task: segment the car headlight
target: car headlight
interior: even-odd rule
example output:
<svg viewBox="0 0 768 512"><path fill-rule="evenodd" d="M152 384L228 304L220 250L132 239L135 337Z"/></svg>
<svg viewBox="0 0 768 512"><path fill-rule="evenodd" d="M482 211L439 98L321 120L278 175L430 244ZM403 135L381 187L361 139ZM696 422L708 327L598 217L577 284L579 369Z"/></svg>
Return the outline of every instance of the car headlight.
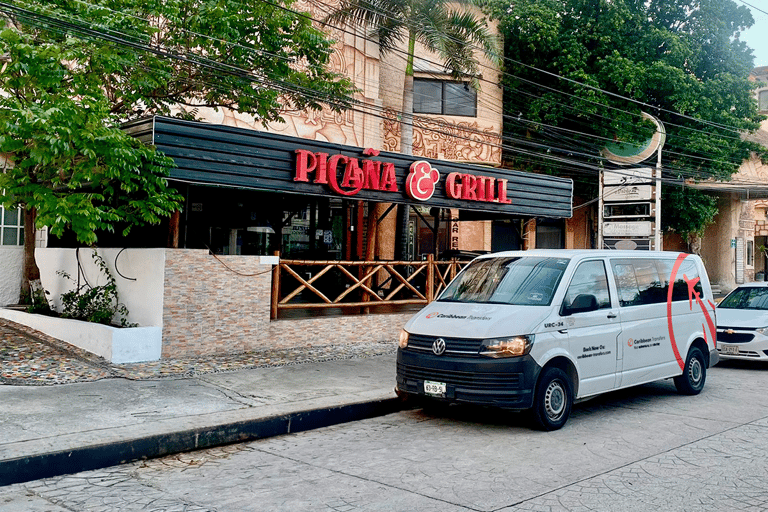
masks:
<svg viewBox="0 0 768 512"><path fill-rule="evenodd" d="M534 340L534 335L520 335L510 337L486 339L482 341L480 355L496 358L511 357L517 357L525 355L529 353Z"/></svg>
<svg viewBox="0 0 768 512"><path fill-rule="evenodd" d="M399 337L399 347L403 349L407 347L408 346L409 334L406 330L401 330Z"/></svg>
<svg viewBox="0 0 768 512"><path fill-rule="evenodd" d="M764 328L760 328L756 329L756 332L760 334L764 334L768 333L768 327L762 327Z"/></svg>

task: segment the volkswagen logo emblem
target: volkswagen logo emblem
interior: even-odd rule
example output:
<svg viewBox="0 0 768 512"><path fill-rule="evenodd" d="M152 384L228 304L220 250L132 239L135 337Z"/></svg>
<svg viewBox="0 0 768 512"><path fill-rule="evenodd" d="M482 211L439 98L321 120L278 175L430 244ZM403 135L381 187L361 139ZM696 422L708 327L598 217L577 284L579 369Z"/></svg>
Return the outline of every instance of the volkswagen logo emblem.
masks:
<svg viewBox="0 0 768 512"><path fill-rule="evenodd" d="M438 338L433 342L432 346L432 350L435 355L442 355L445 351L446 347L445 340L442 338Z"/></svg>

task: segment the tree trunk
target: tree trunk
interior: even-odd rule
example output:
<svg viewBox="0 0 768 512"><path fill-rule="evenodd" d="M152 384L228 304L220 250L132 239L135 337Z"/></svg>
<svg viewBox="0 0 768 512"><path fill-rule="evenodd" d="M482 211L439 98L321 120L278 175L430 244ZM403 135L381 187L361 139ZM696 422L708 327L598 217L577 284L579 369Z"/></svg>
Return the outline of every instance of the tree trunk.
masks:
<svg viewBox="0 0 768 512"><path fill-rule="evenodd" d="M415 36L412 30L409 36L409 46L405 73L402 108L401 133L400 150L403 155L413 155L413 83L414 75L413 64L415 48ZM403 204L398 207L397 217L398 235L396 250L396 254L399 259L404 260L408 260L408 234L409 214L410 208L408 204Z"/></svg>
<svg viewBox="0 0 768 512"><path fill-rule="evenodd" d="M31 207L27 207L24 211L24 247L23 270L21 286L21 297L23 303L31 304L31 281L40 280L40 271L35 259L34 252L35 254L36 230L35 226L36 210Z"/></svg>

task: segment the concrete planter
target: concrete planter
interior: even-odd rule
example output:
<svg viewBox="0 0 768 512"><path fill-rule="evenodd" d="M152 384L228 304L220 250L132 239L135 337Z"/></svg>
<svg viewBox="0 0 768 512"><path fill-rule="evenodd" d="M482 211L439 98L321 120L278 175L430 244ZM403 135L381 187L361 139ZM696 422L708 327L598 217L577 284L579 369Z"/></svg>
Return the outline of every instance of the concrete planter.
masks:
<svg viewBox="0 0 768 512"><path fill-rule="evenodd" d="M161 356L162 340L162 328L158 326L120 328L82 321L52 317L8 309L0 309L0 317L29 327L102 357L115 364L142 362L159 360Z"/></svg>

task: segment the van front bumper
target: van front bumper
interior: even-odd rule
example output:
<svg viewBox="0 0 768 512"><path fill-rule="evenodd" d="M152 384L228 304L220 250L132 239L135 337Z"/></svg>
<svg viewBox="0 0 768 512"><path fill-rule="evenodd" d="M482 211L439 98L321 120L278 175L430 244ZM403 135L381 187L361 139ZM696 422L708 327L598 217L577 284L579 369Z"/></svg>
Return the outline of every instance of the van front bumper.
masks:
<svg viewBox="0 0 768 512"><path fill-rule="evenodd" d="M429 352L404 349L399 348L397 354L397 390L399 394L414 395L448 401L469 403L515 409L527 409L533 406L533 392L541 367L529 356L493 359L481 356L437 356ZM445 393L429 394L425 392L425 381L444 385Z"/></svg>

